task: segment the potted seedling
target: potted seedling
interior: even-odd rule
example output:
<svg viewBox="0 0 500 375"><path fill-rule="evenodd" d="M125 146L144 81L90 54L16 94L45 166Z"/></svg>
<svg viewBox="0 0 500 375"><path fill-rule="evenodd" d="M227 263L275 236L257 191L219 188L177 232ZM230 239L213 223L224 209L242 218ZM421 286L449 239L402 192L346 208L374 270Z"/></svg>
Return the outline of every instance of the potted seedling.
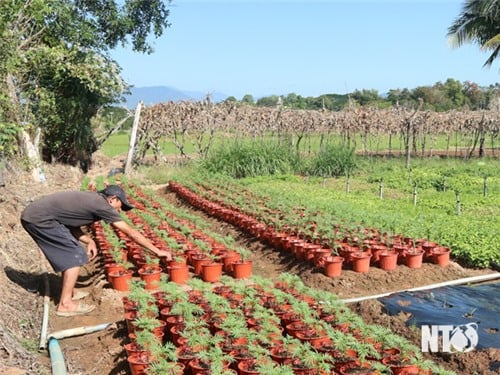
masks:
<svg viewBox="0 0 500 375"><path fill-rule="evenodd" d="M127 296L128 300L136 306L136 310L140 310L141 314L152 316L156 316L158 313L158 309L156 305L156 300L153 294L145 289L145 283L143 280L139 280L131 280L129 288L130 290Z"/></svg>
<svg viewBox="0 0 500 375"><path fill-rule="evenodd" d="M242 247L238 247L237 250L240 256L240 259L233 262L232 267L233 277L236 279L247 279L251 276L252 272L252 262L249 258L251 255L251 251L247 249Z"/></svg>
<svg viewBox="0 0 500 375"><path fill-rule="evenodd" d="M146 370L146 375L179 375L184 373L185 366L177 361L177 356L176 349L177 349L173 343L168 342L163 345L155 346L153 351L151 354L151 359L148 366Z"/></svg>
<svg viewBox="0 0 500 375"><path fill-rule="evenodd" d="M204 349L199 351L194 359L190 361L190 366L193 372L197 374L206 374L215 375L222 374L224 370L228 370L233 358L228 354L224 353L219 344L221 339L221 338L216 335L207 338L206 342L203 346Z"/></svg>

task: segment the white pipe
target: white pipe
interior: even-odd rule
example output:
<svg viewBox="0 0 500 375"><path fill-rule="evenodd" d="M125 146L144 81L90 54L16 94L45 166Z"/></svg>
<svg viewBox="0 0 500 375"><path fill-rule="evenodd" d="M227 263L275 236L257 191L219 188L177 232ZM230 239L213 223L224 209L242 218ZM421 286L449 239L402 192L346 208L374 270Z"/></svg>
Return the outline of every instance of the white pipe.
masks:
<svg viewBox="0 0 500 375"><path fill-rule="evenodd" d="M50 290L49 283L48 274L45 269L44 276L44 290L43 309L42 324L40 337L39 350L46 350L47 336L48 322L50 306Z"/></svg>
<svg viewBox="0 0 500 375"><path fill-rule="evenodd" d="M49 309L50 300L48 296L44 296L43 309L42 325L40 339L39 350L45 350L46 348L47 336L48 327L48 323Z"/></svg>
<svg viewBox="0 0 500 375"><path fill-rule="evenodd" d="M48 338L60 339L70 337L87 334L103 330L109 327L115 323L104 323L99 325L91 326L85 326L57 331L49 334Z"/></svg>
<svg viewBox="0 0 500 375"><path fill-rule="evenodd" d="M494 273L485 275L469 277L455 280L447 281L439 283L398 291L379 294L375 295L345 299L340 300L345 303L351 303L358 302L371 299L376 299L388 296L392 294L406 292L433 289L446 286L458 285L463 284L470 283L474 283L486 281L493 280L500 278L500 273Z"/></svg>

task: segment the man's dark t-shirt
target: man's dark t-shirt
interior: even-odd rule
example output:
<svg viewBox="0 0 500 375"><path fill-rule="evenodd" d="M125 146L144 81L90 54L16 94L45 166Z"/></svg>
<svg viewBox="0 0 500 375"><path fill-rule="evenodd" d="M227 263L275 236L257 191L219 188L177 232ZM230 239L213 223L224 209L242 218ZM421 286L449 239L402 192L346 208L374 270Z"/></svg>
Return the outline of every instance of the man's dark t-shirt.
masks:
<svg viewBox="0 0 500 375"><path fill-rule="evenodd" d="M120 215L106 200L105 196L96 192L74 191L63 191L39 198L26 207L21 216L22 220L40 227L51 227L54 221L68 227L79 227L91 224L102 219L107 223L111 223L123 220Z"/></svg>

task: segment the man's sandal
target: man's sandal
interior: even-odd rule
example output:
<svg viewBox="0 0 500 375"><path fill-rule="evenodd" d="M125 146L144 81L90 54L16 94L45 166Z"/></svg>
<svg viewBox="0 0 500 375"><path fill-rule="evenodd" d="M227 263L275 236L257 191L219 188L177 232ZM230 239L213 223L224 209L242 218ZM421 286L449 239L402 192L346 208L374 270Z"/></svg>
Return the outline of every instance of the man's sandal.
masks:
<svg viewBox="0 0 500 375"><path fill-rule="evenodd" d="M79 303L77 309L73 311L56 311L56 316L68 317L82 315L86 314L94 310L96 306L83 303Z"/></svg>
<svg viewBox="0 0 500 375"><path fill-rule="evenodd" d="M81 300L89 295L89 292L85 291L81 291L79 290L77 291L76 291L72 298L73 301Z"/></svg>

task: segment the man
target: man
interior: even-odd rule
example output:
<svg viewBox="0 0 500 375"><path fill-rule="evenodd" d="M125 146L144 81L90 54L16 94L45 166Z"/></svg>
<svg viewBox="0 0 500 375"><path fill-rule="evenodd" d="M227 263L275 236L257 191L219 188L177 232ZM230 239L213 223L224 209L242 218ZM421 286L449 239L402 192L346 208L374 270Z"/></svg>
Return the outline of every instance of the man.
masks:
<svg viewBox="0 0 500 375"><path fill-rule="evenodd" d="M21 215L21 222L23 226L40 248L55 271L62 273L62 290L56 314L60 316L71 316L85 314L94 310L95 306L78 302L87 294L74 290L79 273L80 267L96 257L97 253L96 243L90 236L82 231L81 227L103 220L126 234L139 245L145 247L159 257L166 257L168 261L172 257L170 252L161 250L156 247L138 231L127 224L121 217L119 211L128 211L134 207L127 200L124 190L116 185L110 185L100 192L69 191L59 192L37 199L26 207ZM86 245L86 250L81 246L80 242Z"/></svg>

